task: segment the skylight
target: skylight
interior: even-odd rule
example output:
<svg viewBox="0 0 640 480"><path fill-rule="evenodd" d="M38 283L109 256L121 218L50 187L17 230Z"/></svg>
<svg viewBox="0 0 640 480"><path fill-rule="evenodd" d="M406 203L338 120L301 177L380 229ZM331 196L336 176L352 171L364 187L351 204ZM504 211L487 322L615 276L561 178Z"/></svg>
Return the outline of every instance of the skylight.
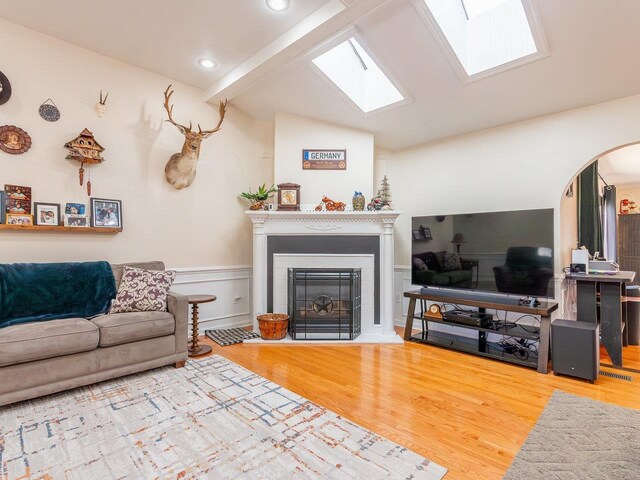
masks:
<svg viewBox="0 0 640 480"><path fill-rule="evenodd" d="M314 59L313 63L345 94L364 112L367 113L403 100L405 99L388 77L387 77L354 37L347 40Z"/></svg>
<svg viewBox="0 0 640 480"><path fill-rule="evenodd" d="M471 19L497 7L503 3L504 3L508 0L461 0L466 14L467 19Z"/></svg>
<svg viewBox="0 0 640 480"><path fill-rule="evenodd" d="M523 4L521 0L424 0L432 15L468 76L472 76L536 53L538 49Z"/></svg>

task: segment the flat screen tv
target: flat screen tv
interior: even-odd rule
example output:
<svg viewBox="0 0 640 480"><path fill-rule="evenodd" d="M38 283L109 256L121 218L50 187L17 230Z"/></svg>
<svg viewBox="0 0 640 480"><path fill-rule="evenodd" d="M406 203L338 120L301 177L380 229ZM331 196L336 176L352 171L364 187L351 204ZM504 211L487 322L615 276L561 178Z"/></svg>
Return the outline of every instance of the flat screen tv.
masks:
<svg viewBox="0 0 640 480"><path fill-rule="evenodd" d="M554 218L553 209L528 210L412 217L412 284L428 287L473 290L534 297L554 297Z"/></svg>

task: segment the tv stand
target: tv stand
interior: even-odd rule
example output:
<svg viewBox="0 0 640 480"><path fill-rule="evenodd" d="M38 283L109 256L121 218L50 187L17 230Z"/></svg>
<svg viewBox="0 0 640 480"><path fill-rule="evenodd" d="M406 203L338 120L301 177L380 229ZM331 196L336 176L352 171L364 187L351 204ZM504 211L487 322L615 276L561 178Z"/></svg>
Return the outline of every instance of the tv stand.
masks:
<svg viewBox="0 0 640 480"><path fill-rule="evenodd" d="M550 342L550 315L559 307L556 302L539 301L535 307L528 303L522 304L522 299L504 296L473 292L455 292L428 288L404 293L404 297L409 299L409 304L404 335L404 340L438 346L529 367L546 374L548 369ZM538 331L520 326L494 326L490 328L446 322L441 318L425 316L427 301L443 304L478 307L480 313L486 313L486 309L491 309L540 316L540 327ZM478 336L471 337L436 331L430 331L428 327L429 323L441 324L476 331ZM522 339L538 343L537 354L523 356L521 348L515 344ZM496 334L504 338L514 339L510 349L488 339L489 334ZM422 332L413 334L413 319L422 321ZM416 316L416 308L419 300L421 306L420 313Z"/></svg>

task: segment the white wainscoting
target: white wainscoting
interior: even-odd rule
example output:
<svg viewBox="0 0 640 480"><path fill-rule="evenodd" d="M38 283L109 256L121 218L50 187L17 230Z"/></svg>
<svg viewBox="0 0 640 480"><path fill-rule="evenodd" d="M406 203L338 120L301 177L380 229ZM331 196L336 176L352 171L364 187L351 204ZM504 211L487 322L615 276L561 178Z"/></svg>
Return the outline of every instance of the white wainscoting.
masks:
<svg viewBox="0 0 640 480"><path fill-rule="evenodd" d="M231 266L229 267L211 267L171 268L177 272L177 276L172 288L175 292L187 295L192 294L212 294L218 298L215 302L200 305L199 312L199 331L203 334L205 330L209 329L239 327L252 324L251 305L252 266Z"/></svg>

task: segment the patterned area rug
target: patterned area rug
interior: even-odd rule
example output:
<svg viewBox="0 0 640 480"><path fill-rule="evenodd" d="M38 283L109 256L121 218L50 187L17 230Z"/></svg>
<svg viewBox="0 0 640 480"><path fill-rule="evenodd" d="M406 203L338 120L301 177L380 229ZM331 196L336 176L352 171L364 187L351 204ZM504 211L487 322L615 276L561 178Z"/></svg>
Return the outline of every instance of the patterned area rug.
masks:
<svg viewBox="0 0 640 480"><path fill-rule="evenodd" d="M247 330L243 328L233 328L229 329L206 330L205 335L222 347L241 343L247 339L260 338L259 334Z"/></svg>
<svg viewBox="0 0 640 480"><path fill-rule="evenodd" d="M91 386L0 409L0 479L18 479L149 479L160 478L189 479L418 479L439 480L445 475L446 469L339 416L219 356L213 356L197 361L191 361L182 369L165 368Z"/></svg>
<svg viewBox="0 0 640 480"><path fill-rule="evenodd" d="M504 478L504 480L622 480L640 479L640 410L632 410L556 391L553 395Z"/></svg>

